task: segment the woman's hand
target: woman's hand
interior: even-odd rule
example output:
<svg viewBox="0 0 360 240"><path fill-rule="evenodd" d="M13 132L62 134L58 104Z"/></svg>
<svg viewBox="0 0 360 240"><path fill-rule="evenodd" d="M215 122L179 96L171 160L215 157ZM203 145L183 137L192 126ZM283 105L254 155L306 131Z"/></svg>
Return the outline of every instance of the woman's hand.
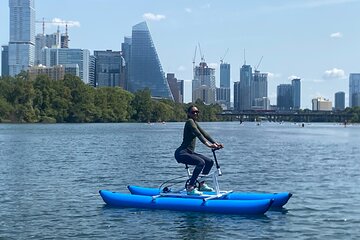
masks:
<svg viewBox="0 0 360 240"><path fill-rule="evenodd" d="M219 149L224 148L224 145L220 143L215 142L214 145L216 145L216 148Z"/></svg>
<svg viewBox="0 0 360 240"><path fill-rule="evenodd" d="M217 142L213 143L209 143L205 144L210 148L215 149L220 149L224 147L223 144L219 143L215 143Z"/></svg>

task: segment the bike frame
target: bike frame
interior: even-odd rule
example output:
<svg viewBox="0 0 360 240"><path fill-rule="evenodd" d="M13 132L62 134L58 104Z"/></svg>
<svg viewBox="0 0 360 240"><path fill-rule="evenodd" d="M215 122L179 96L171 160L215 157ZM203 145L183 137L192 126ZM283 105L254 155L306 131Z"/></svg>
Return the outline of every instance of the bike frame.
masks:
<svg viewBox="0 0 360 240"><path fill-rule="evenodd" d="M208 200L223 197L233 192L232 190L228 191L221 191L220 188L218 180L218 176L221 176L222 174L219 163L218 163L215 151L220 150L218 149L212 149L212 151L216 166L216 169L210 173L206 175L200 175L199 178L212 178L214 189L215 187L215 193L213 194L203 194L198 196L192 195L188 195L186 194L186 190L183 188L170 192L164 193L160 193L160 195L153 196L153 200L157 198L162 196L175 197L181 197L198 198L202 198L205 203ZM187 164L185 168L187 173L187 177L189 178L193 175L192 174Z"/></svg>

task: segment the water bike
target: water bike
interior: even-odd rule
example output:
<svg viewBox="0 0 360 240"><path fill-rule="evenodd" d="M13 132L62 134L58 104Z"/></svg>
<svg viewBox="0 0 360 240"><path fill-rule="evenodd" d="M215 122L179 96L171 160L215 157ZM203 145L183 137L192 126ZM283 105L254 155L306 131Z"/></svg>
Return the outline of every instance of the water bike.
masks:
<svg viewBox="0 0 360 240"><path fill-rule="evenodd" d="M216 169L207 175L200 175L198 179L207 178L212 178L214 192L204 192L200 195L188 195L186 191L186 186L189 180L186 181L185 186L173 189L171 184L167 181L158 188L149 188L130 185L127 187L131 194L99 190L100 194L106 204L116 207L148 208L151 209L162 209L182 211L191 211L217 213L234 214L263 214L271 207L283 207L288 201L292 195L290 192L272 193L251 193L227 191L221 191L219 185L218 178L222 173L215 152L220 149L212 149L213 156L216 164ZM186 176L188 180L191 176L191 171L186 164ZM199 181L196 183L199 185Z"/></svg>

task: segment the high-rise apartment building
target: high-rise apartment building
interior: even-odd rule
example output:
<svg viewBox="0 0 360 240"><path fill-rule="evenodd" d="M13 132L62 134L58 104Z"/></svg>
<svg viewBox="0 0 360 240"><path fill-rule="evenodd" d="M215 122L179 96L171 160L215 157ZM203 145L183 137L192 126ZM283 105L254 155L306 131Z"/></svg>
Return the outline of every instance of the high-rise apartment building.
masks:
<svg viewBox="0 0 360 240"><path fill-rule="evenodd" d="M95 76L95 66L96 62L95 61L95 57L94 55L90 55L89 62L89 83L87 83L91 86L96 87Z"/></svg>
<svg viewBox="0 0 360 240"><path fill-rule="evenodd" d="M291 84L281 84L277 86L277 109L283 111L287 111L292 110L293 106L293 88Z"/></svg>
<svg viewBox="0 0 360 240"><path fill-rule="evenodd" d="M44 47L51 48L60 48L60 33L58 30L58 32L51 34L37 34L35 38L35 65L38 65L42 63L42 50Z"/></svg>
<svg viewBox="0 0 360 240"><path fill-rule="evenodd" d="M9 76L9 72L8 55L8 47L7 45L3 45L2 47L1 56L2 60L1 71L1 76Z"/></svg>
<svg viewBox="0 0 360 240"><path fill-rule="evenodd" d="M263 101L263 99L268 97L268 80L267 82L268 74L266 73L261 73L260 71L256 70L255 71L253 74L253 76L251 86L251 97L252 99L251 106L253 109L256 105L256 108L259 108L259 104L258 103Z"/></svg>
<svg viewBox="0 0 360 240"><path fill-rule="evenodd" d="M173 96L174 97L174 101L178 103L183 103L183 92L184 82L183 80L179 80L176 78L174 73L168 73L167 76L167 80Z"/></svg>
<svg viewBox="0 0 360 240"><path fill-rule="evenodd" d="M293 79L291 83L293 90L292 96L293 98L293 110L299 110L301 105L301 84L300 79L296 78L297 79Z"/></svg>
<svg viewBox="0 0 360 240"><path fill-rule="evenodd" d="M34 66L29 69L28 68L29 79L31 80L35 80L37 76L41 75L45 75L49 77L52 80L64 80L65 70L64 66L60 65L58 65L50 67L40 65L38 66Z"/></svg>
<svg viewBox="0 0 360 240"><path fill-rule="evenodd" d="M349 107L351 107L360 106L360 73L350 73L349 82Z"/></svg>
<svg viewBox="0 0 360 240"><path fill-rule="evenodd" d="M335 95L335 110L339 110L341 111L345 109L345 92L339 91L341 92L336 92Z"/></svg>
<svg viewBox="0 0 360 240"><path fill-rule="evenodd" d="M252 67L249 65L245 65L245 64L241 67L240 72L239 93L239 98L238 96L239 103L237 104L238 108L237 110L241 111L246 110L251 110L252 102L252 92L251 90L253 79Z"/></svg>
<svg viewBox="0 0 360 240"><path fill-rule="evenodd" d="M209 68L207 64L204 61L200 62L199 66L195 66L194 70L194 74L192 84L192 101L195 102L199 99L205 103L206 104L215 104L216 100L216 90L215 73L215 69L210 67Z"/></svg>
<svg viewBox="0 0 360 240"><path fill-rule="evenodd" d="M216 91L216 101L222 105L223 107L224 108L229 109L230 107L230 64L226 63L221 63L220 66L220 89L219 87Z"/></svg>
<svg viewBox="0 0 360 240"><path fill-rule="evenodd" d="M122 64L122 59L120 51L105 50L107 51L94 51L95 63L95 77L96 87L106 87L104 86L113 87L120 87L121 68Z"/></svg>
<svg viewBox="0 0 360 240"><path fill-rule="evenodd" d="M14 76L34 65L35 51L35 7L34 0L9 0L10 16L10 26L9 53L9 57L8 61L9 67L9 75Z"/></svg>
<svg viewBox="0 0 360 240"><path fill-rule="evenodd" d="M142 22L132 27L132 36L130 60L130 71L128 84L128 88L131 92L135 92L147 88L151 91L151 96L156 97L165 98L173 100L171 92L163 70L146 22Z"/></svg>
<svg viewBox="0 0 360 240"><path fill-rule="evenodd" d="M122 75L120 85L123 89L128 90L129 90L128 85L128 84L130 77L130 73L131 61L130 63L131 57L131 52L132 38L130 37L124 37L124 43L121 44L121 48L122 52L121 52L123 60L122 63L123 63L122 68Z"/></svg>
<svg viewBox="0 0 360 240"><path fill-rule="evenodd" d="M236 111L240 111L240 82L238 81L236 82L234 82L234 110Z"/></svg>
<svg viewBox="0 0 360 240"><path fill-rule="evenodd" d="M79 76L84 83L89 84L89 73L90 55L90 51L86 49L81 49L59 48L44 48L42 52L43 56L42 58L43 60L42 64L49 67L56 65L63 65L65 68L65 73L69 73L66 71L69 69L75 70L74 65L78 67Z"/></svg>
<svg viewBox="0 0 360 240"><path fill-rule="evenodd" d="M220 88L230 88L230 64L226 63L221 63L220 66Z"/></svg>
<svg viewBox="0 0 360 240"><path fill-rule="evenodd" d="M269 101L268 96L268 74L259 72L261 71L256 70L252 73L252 66L244 64L240 70L240 81L234 84L234 110L239 111L245 111L255 109L268 110L270 105L268 101Z"/></svg>

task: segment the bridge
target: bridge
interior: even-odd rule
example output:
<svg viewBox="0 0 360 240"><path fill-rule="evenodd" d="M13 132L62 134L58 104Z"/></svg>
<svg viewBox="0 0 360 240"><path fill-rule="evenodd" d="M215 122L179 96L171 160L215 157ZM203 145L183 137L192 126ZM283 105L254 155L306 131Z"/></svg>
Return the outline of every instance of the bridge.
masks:
<svg viewBox="0 0 360 240"><path fill-rule="evenodd" d="M261 110L250 110L246 111L225 111L216 115L234 121L234 120L245 121L260 121L265 119L269 121L282 121L305 122L348 122L351 118L353 114L342 111L312 111L308 110L304 111L277 111L267 110L269 111Z"/></svg>

